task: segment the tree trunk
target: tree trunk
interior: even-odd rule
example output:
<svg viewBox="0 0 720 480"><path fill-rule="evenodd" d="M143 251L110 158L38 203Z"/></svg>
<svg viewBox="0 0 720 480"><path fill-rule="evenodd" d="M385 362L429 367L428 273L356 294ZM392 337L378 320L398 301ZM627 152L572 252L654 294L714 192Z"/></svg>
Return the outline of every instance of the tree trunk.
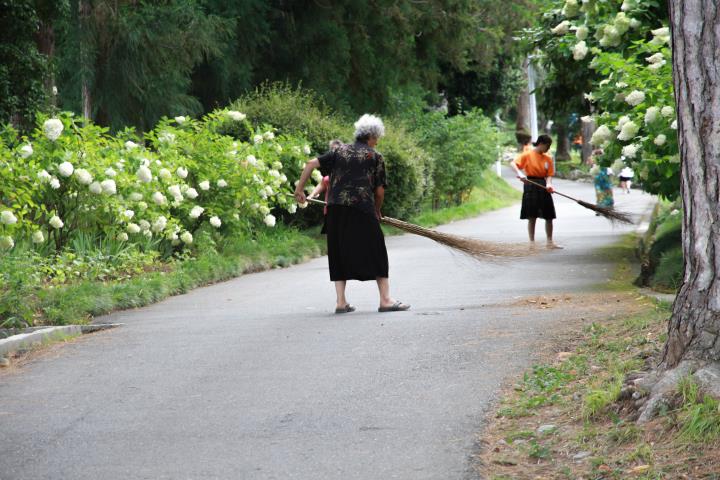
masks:
<svg viewBox="0 0 720 480"><path fill-rule="evenodd" d="M79 16L80 42L80 56L82 75L81 93L83 118L88 119L92 119L92 112L91 93L89 76L86 70L89 69L92 64L87 47L83 45L83 40L87 37L89 28L88 26L89 18L91 14L92 6L88 0L79 0Z"/></svg>
<svg viewBox="0 0 720 480"><path fill-rule="evenodd" d="M567 133L568 133L567 124L563 121L555 124L557 132L557 144L556 153L555 157L556 161L566 161L570 160L570 144Z"/></svg>
<svg viewBox="0 0 720 480"><path fill-rule="evenodd" d="M694 0L671 0L670 5L672 34L673 68L681 162L681 192L684 209L682 244L685 261L683 283L674 304L664 355L664 368L672 368L685 360L720 361L720 239L720 167L718 161L720 155L720 90L720 60L717 55L720 44L720 31L716 27L720 22L720 7L716 1Z"/></svg>
<svg viewBox="0 0 720 480"><path fill-rule="evenodd" d="M593 147L590 142L591 137L595 130L595 124L594 120L589 122L582 122L582 127L581 131L582 137L582 150L581 148L582 162L584 164L589 164L591 160Z"/></svg>
<svg viewBox="0 0 720 480"><path fill-rule="evenodd" d="M47 60L50 67L44 82L45 86L46 94L52 106L56 106L56 97L53 93L53 88L55 85L55 78L54 74L53 61L55 46L55 38L53 26L46 19L40 22L38 30L35 37L37 47L39 52L47 57Z"/></svg>
<svg viewBox="0 0 720 480"><path fill-rule="evenodd" d="M524 138L530 136L530 119L529 92L527 83L525 85L519 94L517 101L517 109L515 133L519 151L522 149ZM522 66L524 77L527 82L528 59L525 59Z"/></svg>

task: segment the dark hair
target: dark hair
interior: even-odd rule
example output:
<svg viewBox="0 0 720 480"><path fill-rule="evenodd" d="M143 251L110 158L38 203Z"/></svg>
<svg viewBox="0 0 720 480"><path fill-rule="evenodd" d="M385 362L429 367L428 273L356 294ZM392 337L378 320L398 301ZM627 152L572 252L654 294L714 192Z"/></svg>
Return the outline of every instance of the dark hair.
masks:
<svg viewBox="0 0 720 480"><path fill-rule="evenodd" d="M538 146L539 144L543 144L549 146L552 144L552 140L550 136L548 135L543 134L542 136L541 134L533 144L533 146Z"/></svg>

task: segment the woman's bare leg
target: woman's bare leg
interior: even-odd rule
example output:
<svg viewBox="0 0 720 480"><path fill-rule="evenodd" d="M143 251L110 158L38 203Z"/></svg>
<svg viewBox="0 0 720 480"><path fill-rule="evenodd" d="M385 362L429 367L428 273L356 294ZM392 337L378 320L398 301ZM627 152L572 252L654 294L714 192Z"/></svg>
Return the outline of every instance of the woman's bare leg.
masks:
<svg viewBox="0 0 720 480"><path fill-rule="evenodd" d="M341 308L339 309L345 308L348 303L345 296L346 281L334 281L335 285L337 301L336 308Z"/></svg>

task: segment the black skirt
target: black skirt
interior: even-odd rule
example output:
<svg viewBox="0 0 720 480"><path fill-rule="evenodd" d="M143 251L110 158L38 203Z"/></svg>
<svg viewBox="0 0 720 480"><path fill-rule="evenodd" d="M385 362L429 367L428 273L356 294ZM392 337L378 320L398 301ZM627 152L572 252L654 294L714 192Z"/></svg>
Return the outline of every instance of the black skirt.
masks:
<svg viewBox="0 0 720 480"><path fill-rule="evenodd" d="M552 195L543 188L530 184L524 184L523 194L520 219L538 218L542 218L547 220L556 218L556 214ZM527 177L531 180L544 186L546 182L545 178L533 177Z"/></svg>
<svg viewBox="0 0 720 480"><path fill-rule="evenodd" d="M387 252L379 220L375 216L352 207L336 205L329 205L325 223L326 228L330 277L330 281L353 280L374 280L379 277L387 278L389 269Z"/></svg>

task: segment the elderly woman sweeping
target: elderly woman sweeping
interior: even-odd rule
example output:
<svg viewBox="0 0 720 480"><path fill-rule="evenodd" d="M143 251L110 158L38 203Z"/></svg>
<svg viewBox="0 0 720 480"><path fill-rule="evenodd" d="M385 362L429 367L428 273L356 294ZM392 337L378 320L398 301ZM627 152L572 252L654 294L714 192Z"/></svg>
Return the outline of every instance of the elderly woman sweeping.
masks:
<svg viewBox="0 0 720 480"><path fill-rule="evenodd" d="M406 311L411 307L390 297L388 274L388 257L383 235L379 222L386 184L384 157L373 149L384 134L384 126L380 118L365 114L355 124L355 142L341 146L307 162L295 191L295 198L301 204L306 201L305 186L314 169L319 168L322 174L330 176L326 226L330 280L335 282L337 301L335 313L350 313L356 308L348 303L345 293L347 280L376 280L380 295L379 312Z"/></svg>

